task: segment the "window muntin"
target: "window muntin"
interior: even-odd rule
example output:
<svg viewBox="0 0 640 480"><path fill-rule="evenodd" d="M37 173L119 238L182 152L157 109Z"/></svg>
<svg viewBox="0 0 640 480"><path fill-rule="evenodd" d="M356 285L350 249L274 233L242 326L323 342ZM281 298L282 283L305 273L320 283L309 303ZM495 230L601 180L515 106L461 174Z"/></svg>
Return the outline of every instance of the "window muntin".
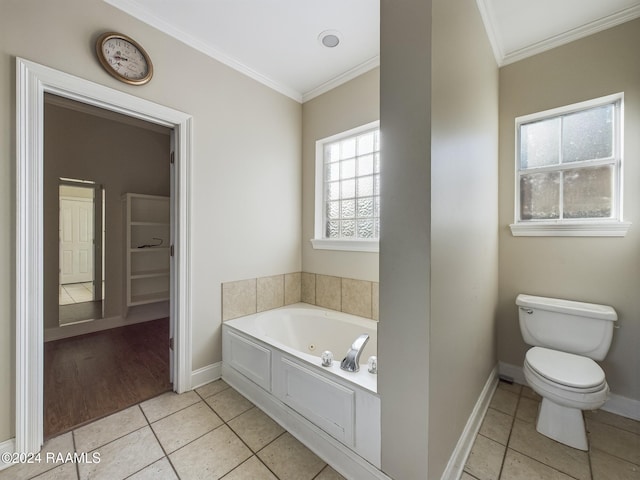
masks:
<svg viewBox="0 0 640 480"><path fill-rule="evenodd" d="M530 224L570 224L580 222L621 222L621 149L622 95L615 95L575 105L516 119L517 146L516 197L516 226Z"/></svg>
<svg viewBox="0 0 640 480"><path fill-rule="evenodd" d="M316 142L316 220L315 237L312 241L315 248L325 248L375 251L380 229L380 135L378 121L368 124Z"/></svg>

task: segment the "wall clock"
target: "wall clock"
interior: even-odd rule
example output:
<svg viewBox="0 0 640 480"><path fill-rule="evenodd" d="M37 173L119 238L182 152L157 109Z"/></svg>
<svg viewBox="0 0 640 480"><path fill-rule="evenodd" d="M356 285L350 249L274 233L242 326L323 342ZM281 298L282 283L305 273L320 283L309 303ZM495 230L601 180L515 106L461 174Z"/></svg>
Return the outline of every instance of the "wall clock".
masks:
<svg viewBox="0 0 640 480"><path fill-rule="evenodd" d="M108 32L101 35L96 42L96 52L100 62L107 72L117 79L125 83L132 85L143 85L150 81L153 74L153 65L146 51L133 39L123 34L112 32Z"/></svg>

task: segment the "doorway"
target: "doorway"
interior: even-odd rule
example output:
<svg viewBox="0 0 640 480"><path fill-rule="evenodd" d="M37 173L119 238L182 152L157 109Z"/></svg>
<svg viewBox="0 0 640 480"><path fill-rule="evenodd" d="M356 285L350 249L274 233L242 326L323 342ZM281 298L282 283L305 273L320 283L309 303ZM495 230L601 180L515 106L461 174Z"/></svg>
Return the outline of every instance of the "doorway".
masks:
<svg viewBox="0 0 640 480"><path fill-rule="evenodd" d="M174 257L170 283L172 287L171 317L173 321L173 389L179 394L191 388L191 313L188 300L191 294L189 279L191 266L189 251L190 209L188 193L190 189L191 139L191 116L163 106L17 57L16 111L17 115L16 170L17 174L16 189L17 202L16 231L16 450L20 452L38 452L43 442L43 351L44 337L43 314L44 275L42 269L44 244L42 220L44 216L43 195L43 155L44 93L50 93L132 117L172 128L175 159L173 173L172 210L175 214Z"/></svg>

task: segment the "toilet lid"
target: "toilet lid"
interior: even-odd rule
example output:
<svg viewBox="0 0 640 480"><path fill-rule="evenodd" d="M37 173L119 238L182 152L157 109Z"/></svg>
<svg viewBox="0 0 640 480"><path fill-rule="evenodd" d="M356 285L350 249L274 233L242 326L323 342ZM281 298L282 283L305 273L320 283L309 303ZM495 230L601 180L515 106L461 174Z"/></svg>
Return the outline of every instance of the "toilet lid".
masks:
<svg viewBox="0 0 640 480"><path fill-rule="evenodd" d="M590 358L540 347L534 347L526 352L526 361L532 369L544 377L552 381L566 386L585 389L598 386L603 384L605 380L605 376L604 372L598 364Z"/></svg>

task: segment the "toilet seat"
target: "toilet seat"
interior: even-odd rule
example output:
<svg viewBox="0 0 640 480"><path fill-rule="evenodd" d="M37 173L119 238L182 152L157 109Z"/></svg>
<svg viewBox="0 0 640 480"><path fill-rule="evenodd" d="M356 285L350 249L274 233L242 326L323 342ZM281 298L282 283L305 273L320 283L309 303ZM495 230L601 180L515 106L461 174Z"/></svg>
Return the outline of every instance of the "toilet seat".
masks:
<svg viewBox="0 0 640 480"><path fill-rule="evenodd" d="M579 393L588 393L601 391L606 384L605 373L597 363L590 358L540 347L533 347L526 352L525 364L529 366L535 373L564 390Z"/></svg>

